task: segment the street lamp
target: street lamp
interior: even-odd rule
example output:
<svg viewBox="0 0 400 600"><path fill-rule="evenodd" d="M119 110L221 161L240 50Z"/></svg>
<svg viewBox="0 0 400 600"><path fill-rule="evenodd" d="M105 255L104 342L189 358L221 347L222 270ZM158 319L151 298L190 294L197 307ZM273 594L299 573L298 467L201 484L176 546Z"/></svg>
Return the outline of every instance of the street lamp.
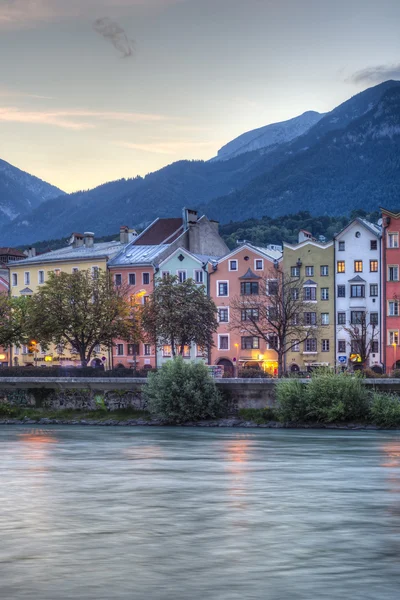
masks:
<svg viewBox="0 0 400 600"><path fill-rule="evenodd" d="M397 357L397 343L395 340L392 345L393 345L394 351L394 362L393 373L396 369Z"/></svg>
<svg viewBox="0 0 400 600"><path fill-rule="evenodd" d="M236 349L236 363L235 367L236 373L236 379L238 376L238 359L239 345L240 344L236 343L234 345Z"/></svg>
<svg viewBox="0 0 400 600"><path fill-rule="evenodd" d="M147 292L143 289L141 289L130 297L130 303L132 308L136 308L139 299L145 296ZM136 341L133 345L133 349L134 363L135 372L137 372L137 354L136 350L137 344Z"/></svg>

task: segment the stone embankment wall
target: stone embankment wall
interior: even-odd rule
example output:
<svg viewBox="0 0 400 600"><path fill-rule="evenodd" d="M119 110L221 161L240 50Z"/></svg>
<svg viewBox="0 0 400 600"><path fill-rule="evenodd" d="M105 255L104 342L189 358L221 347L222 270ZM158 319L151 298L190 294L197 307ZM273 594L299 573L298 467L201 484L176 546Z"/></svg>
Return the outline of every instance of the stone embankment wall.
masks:
<svg viewBox="0 0 400 600"><path fill-rule="evenodd" d="M0 378L0 403L16 406L26 406L56 410L65 409L84 410L89 411L101 407L105 407L111 411L125 408L146 409L143 390L147 380L140 378L109 378L87 378L23 378ZM223 379L215 381L227 403L229 414L236 414L240 408L263 408L267 406L273 406L275 402L275 380L255 379ZM363 381L365 385L372 389L400 394L400 379L371 379ZM309 380L306 379L301 381L308 384Z"/></svg>

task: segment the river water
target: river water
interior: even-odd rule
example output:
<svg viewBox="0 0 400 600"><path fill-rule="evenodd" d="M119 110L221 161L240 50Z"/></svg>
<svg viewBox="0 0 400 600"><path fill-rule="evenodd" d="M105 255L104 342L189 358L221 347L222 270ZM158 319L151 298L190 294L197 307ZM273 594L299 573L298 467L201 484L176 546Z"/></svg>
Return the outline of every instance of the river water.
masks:
<svg viewBox="0 0 400 600"><path fill-rule="evenodd" d="M0 600L146 600L328 600L393 600L400 597L400 434L396 432L372 432L163 428L0 427Z"/></svg>

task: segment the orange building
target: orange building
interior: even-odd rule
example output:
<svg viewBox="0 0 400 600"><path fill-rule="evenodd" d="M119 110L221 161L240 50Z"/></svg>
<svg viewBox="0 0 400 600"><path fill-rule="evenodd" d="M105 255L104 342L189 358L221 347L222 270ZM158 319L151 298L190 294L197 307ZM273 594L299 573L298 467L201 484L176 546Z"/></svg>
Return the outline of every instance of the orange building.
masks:
<svg viewBox="0 0 400 600"><path fill-rule="evenodd" d="M218 261L210 272L210 295L217 306L219 327L214 339L215 345L211 351L212 364L223 366L226 374L231 375L243 368L255 368L264 370L273 376L277 375L278 365L276 352L261 337L253 337L243 332L232 329L232 314L231 302L236 297L252 294L258 294L258 290L261 280L266 279L276 280L276 268L282 259L282 252L279 246L270 246L261 248L245 243L228 254ZM242 315L242 320L247 317Z"/></svg>

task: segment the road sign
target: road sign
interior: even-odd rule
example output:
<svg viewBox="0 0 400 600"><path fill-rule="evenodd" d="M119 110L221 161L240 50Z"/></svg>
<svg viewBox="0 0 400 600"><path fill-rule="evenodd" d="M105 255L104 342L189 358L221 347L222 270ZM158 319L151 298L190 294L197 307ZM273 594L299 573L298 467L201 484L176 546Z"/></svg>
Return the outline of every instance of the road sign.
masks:
<svg viewBox="0 0 400 600"><path fill-rule="evenodd" d="M347 357L345 356L339 356L338 359L339 362L342 363L346 363L347 361Z"/></svg>

